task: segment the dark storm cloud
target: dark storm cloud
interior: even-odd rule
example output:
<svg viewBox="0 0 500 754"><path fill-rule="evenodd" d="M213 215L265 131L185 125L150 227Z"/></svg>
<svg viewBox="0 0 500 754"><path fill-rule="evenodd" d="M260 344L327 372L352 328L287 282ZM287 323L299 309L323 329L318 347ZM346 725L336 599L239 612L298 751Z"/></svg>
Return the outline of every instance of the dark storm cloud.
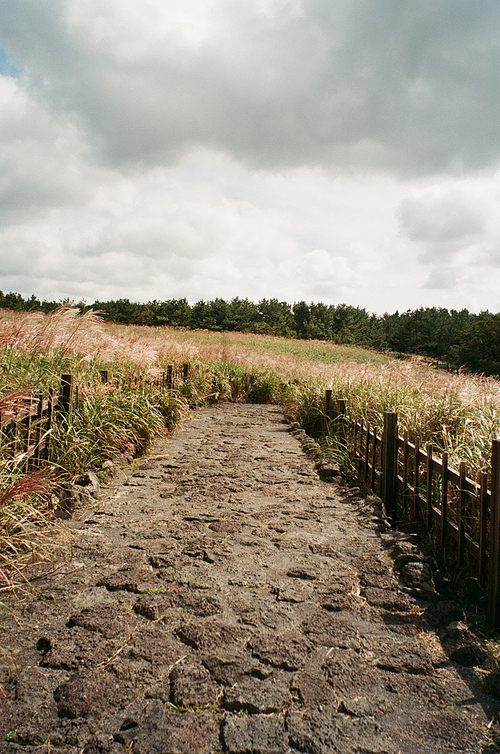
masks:
<svg viewBox="0 0 500 754"><path fill-rule="evenodd" d="M176 16L169 25L170 3L92 2L85 5L64 1L19 0L1 9L0 18L6 50L16 59L22 59L31 85L58 109L74 112L102 155L113 164L171 162L195 145L225 151L249 166L270 169L309 165L337 168L380 169L407 175L478 169L499 161L500 147L497 135L500 124L499 74L500 68L500 7L497 1L444 0L433 3L423 0L408 3L392 0L289 3L220 2L203 14L203 4L192 6L194 28L197 12L206 26L195 41L180 34Z"/></svg>

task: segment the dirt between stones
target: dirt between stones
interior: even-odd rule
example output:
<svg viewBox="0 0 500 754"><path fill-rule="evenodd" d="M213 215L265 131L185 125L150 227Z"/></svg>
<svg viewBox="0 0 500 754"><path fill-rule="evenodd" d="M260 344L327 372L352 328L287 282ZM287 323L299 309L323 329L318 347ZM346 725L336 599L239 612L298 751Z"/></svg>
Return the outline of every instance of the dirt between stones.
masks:
<svg viewBox="0 0 500 754"><path fill-rule="evenodd" d="M227 404L198 410L184 428L155 446L151 454L128 469L126 477L101 493L98 503L69 522L74 538L72 558L55 572L33 582L29 595L0 609L2 684L0 688L0 753L5 754L124 754L210 754L284 754L289 751L316 754L426 754L493 751L491 722L498 715L498 704L480 691L446 655L435 633L422 617L422 605L399 584L386 546L393 541L360 494L337 483L322 482L276 406Z"/></svg>

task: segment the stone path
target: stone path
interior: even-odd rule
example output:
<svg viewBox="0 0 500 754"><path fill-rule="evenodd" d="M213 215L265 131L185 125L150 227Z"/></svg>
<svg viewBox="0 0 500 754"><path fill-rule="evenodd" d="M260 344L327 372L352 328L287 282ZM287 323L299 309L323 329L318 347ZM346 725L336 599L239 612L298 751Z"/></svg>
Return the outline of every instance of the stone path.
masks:
<svg viewBox="0 0 500 754"><path fill-rule="evenodd" d="M397 540L359 493L322 480L276 407L227 404L197 411L190 422L128 471L128 478L101 494L98 506L83 511L70 523L75 539L72 558L64 568L36 583L32 594L0 611L2 684L0 692L0 753L5 754L210 754L284 754L289 751L316 754L438 754L448 752L491 752L491 722L499 712L495 702L465 680L465 671L450 661L434 631L422 618L422 606L400 586L386 548Z"/></svg>

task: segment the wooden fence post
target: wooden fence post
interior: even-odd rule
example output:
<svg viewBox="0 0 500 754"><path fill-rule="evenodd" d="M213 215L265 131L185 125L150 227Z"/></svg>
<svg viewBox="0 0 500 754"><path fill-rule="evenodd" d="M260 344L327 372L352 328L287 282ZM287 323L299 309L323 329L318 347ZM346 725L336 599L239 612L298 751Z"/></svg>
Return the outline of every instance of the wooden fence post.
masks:
<svg viewBox="0 0 500 754"><path fill-rule="evenodd" d="M359 428L359 446L358 457L357 470L361 473L363 469L363 446L364 424L364 420L362 416L361 418Z"/></svg>
<svg viewBox="0 0 500 754"><path fill-rule="evenodd" d="M74 380L72 374L63 374L61 378L61 392L59 402L60 410L67 415L70 413L73 398Z"/></svg>
<svg viewBox="0 0 500 754"><path fill-rule="evenodd" d="M394 512L397 493L397 471L398 415L394 412L384 412L384 425L382 445L382 480L381 497L387 513L389 515Z"/></svg>
<svg viewBox="0 0 500 754"><path fill-rule="evenodd" d="M325 393L325 397L324 412L327 419L332 419L333 417L332 390L326 388Z"/></svg>
<svg viewBox="0 0 500 754"><path fill-rule="evenodd" d="M189 363L184 363L183 366L183 380L184 382L188 380L189 379L190 367Z"/></svg>
<svg viewBox="0 0 500 754"><path fill-rule="evenodd" d="M420 511L419 498L420 476L420 439L417 435L414 440L415 453L414 462L414 486L412 502L412 518L415 522Z"/></svg>
<svg viewBox="0 0 500 754"><path fill-rule="evenodd" d="M333 418L333 411L332 390L328 389L325 389L324 400L324 417L325 415L324 424L324 432L327 433L330 427L330 423Z"/></svg>
<svg viewBox="0 0 500 754"><path fill-rule="evenodd" d="M467 493L465 487L466 483L467 469L466 463L462 461L459 465L459 474L460 480L459 495L458 518L459 535L458 544L458 560L460 565L464 563L466 541L465 536L465 523L466 509Z"/></svg>
<svg viewBox="0 0 500 754"><path fill-rule="evenodd" d="M377 428L375 425L373 428L372 457L371 479L370 483L371 489L376 493L376 467L377 449L379 442L377 434Z"/></svg>
<svg viewBox="0 0 500 754"><path fill-rule="evenodd" d="M402 493L405 516L408 516L409 482L409 433L405 429L403 437L403 491Z"/></svg>
<svg viewBox="0 0 500 754"><path fill-rule="evenodd" d="M487 628L493 630L499 627L500 623L500 576L499 571L500 559L500 439L495 439L492 443L491 488L490 524L489 541L488 574L488 596L486 622Z"/></svg>
<svg viewBox="0 0 500 754"><path fill-rule="evenodd" d="M32 462L30 456L30 446L32 434L32 430L33 418L32 412L34 399L33 396L30 396L29 403L28 415L24 421L26 425L26 431L24 440L26 448L26 459L24 464L26 472L30 472L29 471L32 465Z"/></svg>
<svg viewBox="0 0 500 754"><path fill-rule="evenodd" d="M429 443L427 446L426 473L426 527L428 532L431 532L433 521L433 498L432 473L433 451L433 445Z"/></svg>
<svg viewBox="0 0 500 754"><path fill-rule="evenodd" d="M336 431L342 440L345 440L346 436L346 428L347 404L346 399L338 399L337 404Z"/></svg>
<svg viewBox="0 0 500 754"><path fill-rule="evenodd" d="M34 465L39 468L41 464L42 452L43 425L44 405L44 394L42 392L38 394L38 405L36 417L36 430L35 453Z"/></svg>
<svg viewBox="0 0 500 754"><path fill-rule="evenodd" d="M442 477L441 500L440 506L441 508L441 517L440 542L443 549L445 548L446 539L448 527L448 453L444 450L441 457L442 469Z"/></svg>
<svg viewBox="0 0 500 754"><path fill-rule="evenodd" d="M366 483L368 479L369 467L369 450L370 434L371 426L369 420L366 423L366 440L364 454L364 473L363 478Z"/></svg>
<svg viewBox="0 0 500 754"><path fill-rule="evenodd" d="M55 390L52 386L49 390L46 430L47 435L43 453L43 460L48 461L50 460L51 452L52 435L51 431L54 420L56 396Z"/></svg>
<svg viewBox="0 0 500 754"><path fill-rule="evenodd" d="M480 476L480 520L479 543L479 583L483 588L485 583L485 575L487 572L487 520L488 498L488 473L482 472Z"/></svg>

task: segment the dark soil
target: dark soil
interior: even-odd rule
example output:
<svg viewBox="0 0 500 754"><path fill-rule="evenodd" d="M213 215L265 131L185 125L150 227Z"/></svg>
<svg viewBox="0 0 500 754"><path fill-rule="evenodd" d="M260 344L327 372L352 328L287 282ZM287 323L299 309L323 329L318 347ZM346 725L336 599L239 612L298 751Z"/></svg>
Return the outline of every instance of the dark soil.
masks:
<svg viewBox="0 0 500 754"><path fill-rule="evenodd" d="M492 752L499 703L481 691L481 680L492 670L489 652L462 652L469 667L453 662L438 636L455 636L454 651L464 646L465 627L455 621L463 615L454 603L438 610L432 585L405 587L395 572L391 547L400 540L388 530L375 502L343 486L341 481L324 482L276 407L229 404L199 410L185 427L160 444L101 495L96 506L78 511L68 523L74 537L72 556L54 572L34 580L23 599L8 597L0 609L0 754L210 754L284 754L289 751L316 754L438 754L450 752ZM407 554L411 562L423 562L419 554ZM436 629L424 620L428 609Z"/></svg>

